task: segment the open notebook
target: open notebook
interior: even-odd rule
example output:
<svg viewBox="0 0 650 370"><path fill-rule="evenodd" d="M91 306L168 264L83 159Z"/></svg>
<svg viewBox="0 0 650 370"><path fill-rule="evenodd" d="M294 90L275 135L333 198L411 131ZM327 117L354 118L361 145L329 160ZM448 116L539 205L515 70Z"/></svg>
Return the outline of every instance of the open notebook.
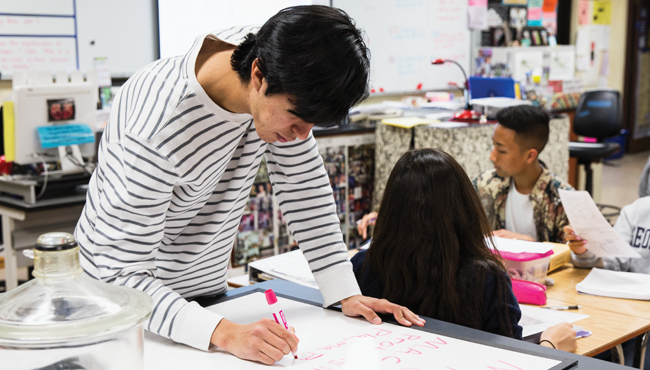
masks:
<svg viewBox="0 0 650 370"><path fill-rule="evenodd" d="M650 300L650 275L637 273L623 272L594 268L584 280L576 285L576 290L580 293L619 298L643 300Z"/></svg>

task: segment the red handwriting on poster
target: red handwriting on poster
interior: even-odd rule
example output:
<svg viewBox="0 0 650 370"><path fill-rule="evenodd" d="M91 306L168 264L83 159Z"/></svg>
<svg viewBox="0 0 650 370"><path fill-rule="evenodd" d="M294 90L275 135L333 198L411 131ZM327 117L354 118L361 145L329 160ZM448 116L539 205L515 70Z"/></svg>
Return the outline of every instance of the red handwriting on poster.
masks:
<svg viewBox="0 0 650 370"><path fill-rule="evenodd" d="M431 364L438 360L445 351L458 351L458 346L454 350L449 338L428 334L418 335L401 333L381 328L373 328L361 334L347 337L321 346L309 352L299 354L296 365L301 368L316 370L330 370L341 369L347 366L355 368L361 363L366 366L376 366L384 369L407 370L422 370L431 368ZM489 370L526 370L508 361L498 360L493 358L474 368ZM448 363L439 365L441 369L456 370L463 368Z"/></svg>

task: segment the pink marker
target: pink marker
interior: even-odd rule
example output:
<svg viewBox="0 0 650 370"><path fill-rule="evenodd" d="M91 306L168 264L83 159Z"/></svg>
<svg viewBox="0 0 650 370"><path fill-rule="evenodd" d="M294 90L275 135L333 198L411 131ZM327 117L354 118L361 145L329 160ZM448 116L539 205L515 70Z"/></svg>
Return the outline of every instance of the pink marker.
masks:
<svg viewBox="0 0 650 370"><path fill-rule="evenodd" d="M271 310L272 315L275 321L289 331L289 326L282 310L277 302L278 300L273 290L269 289L265 291L265 296L268 304ZM292 353L292 354L297 360L297 356Z"/></svg>

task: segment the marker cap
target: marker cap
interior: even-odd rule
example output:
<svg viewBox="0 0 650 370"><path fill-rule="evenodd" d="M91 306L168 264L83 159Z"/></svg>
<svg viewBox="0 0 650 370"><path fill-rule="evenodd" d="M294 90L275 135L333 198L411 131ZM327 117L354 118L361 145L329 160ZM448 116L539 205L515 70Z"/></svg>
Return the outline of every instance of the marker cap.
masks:
<svg viewBox="0 0 650 370"><path fill-rule="evenodd" d="M277 298L273 290L271 289L265 291L265 296L268 304L271 305L275 304L277 302Z"/></svg>

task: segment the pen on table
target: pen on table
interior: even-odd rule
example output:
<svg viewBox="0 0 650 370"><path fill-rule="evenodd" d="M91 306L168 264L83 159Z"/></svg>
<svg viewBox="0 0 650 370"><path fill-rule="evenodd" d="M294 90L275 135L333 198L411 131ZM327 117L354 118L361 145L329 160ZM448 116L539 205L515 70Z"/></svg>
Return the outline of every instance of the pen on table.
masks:
<svg viewBox="0 0 650 370"><path fill-rule="evenodd" d="M579 305L575 305L571 306L557 306L541 307L545 309L558 310L576 310L581 308L583 306Z"/></svg>
<svg viewBox="0 0 650 370"><path fill-rule="evenodd" d="M265 291L265 296L268 304L271 309L272 315L274 320L280 325L285 327L285 329L289 330L289 326L287 322L283 312L281 308L276 304L278 300L273 290L269 289ZM297 360L297 356L291 351L292 356Z"/></svg>

